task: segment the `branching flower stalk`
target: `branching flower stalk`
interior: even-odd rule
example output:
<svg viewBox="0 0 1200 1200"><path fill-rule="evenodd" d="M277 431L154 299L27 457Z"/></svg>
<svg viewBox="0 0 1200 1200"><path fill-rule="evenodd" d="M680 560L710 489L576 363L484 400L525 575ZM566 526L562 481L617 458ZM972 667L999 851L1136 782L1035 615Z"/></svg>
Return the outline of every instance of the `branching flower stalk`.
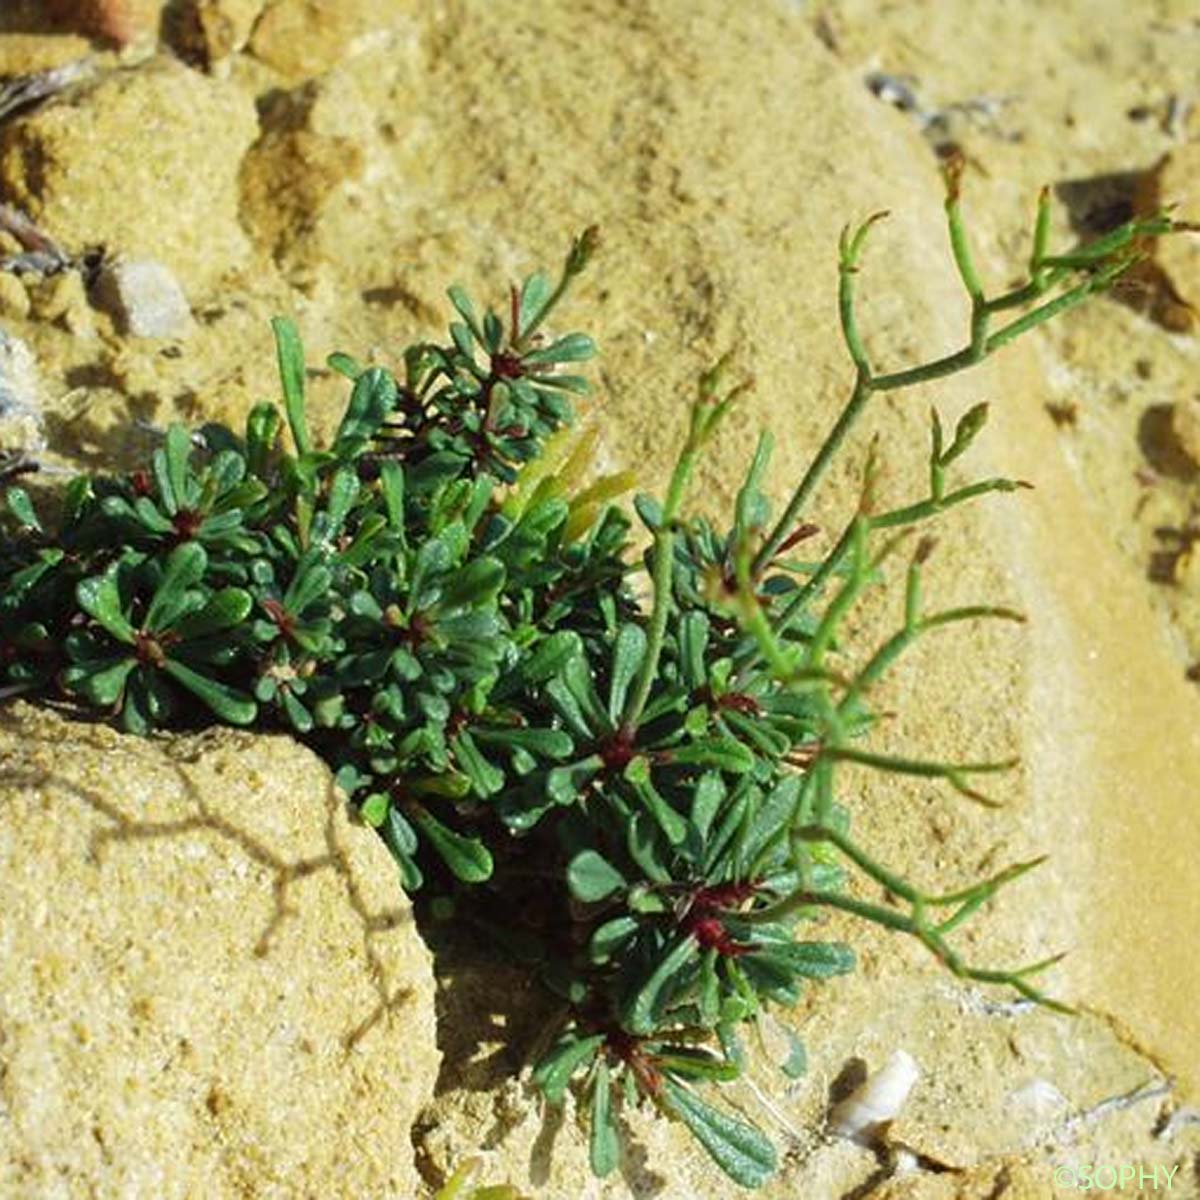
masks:
<svg viewBox="0 0 1200 1200"><path fill-rule="evenodd" d="M1073 254L1047 254L1051 212L1049 190L1044 188L1039 196L1028 282L988 300L973 261L961 211L962 158L954 157L944 168L947 190L945 205L953 259L972 306L968 343L957 352L905 370L875 374L858 329L855 308L855 281L866 240L874 225L889 214L876 212L854 231L844 229L839 245L839 316L844 341L857 373L853 393L754 561L756 571L762 571L790 532L836 453L874 393L897 390L952 375L981 362L994 351L1110 286L1138 260L1144 241L1182 228L1165 215L1131 221ZM994 332L989 332L994 315L1035 302L1080 274L1082 280Z"/></svg>
<svg viewBox="0 0 1200 1200"><path fill-rule="evenodd" d="M867 651L844 632L863 596L881 583L913 530L967 501L1023 486L1012 479L951 480L988 414L975 406L948 437L933 413L927 494L879 512L869 462L860 502L831 548L815 563L791 557L818 532L804 517L818 485L877 394L954 374L1110 284L1132 263L1142 242L1176 228L1166 217L1132 222L1088 247L1050 255L1048 196L1040 198L1028 283L989 300L971 261L953 166L946 205L952 253L973 309L967 345L952 355L897 372L875 373L855 319L854 290L872 219L840 239L838 309L856 380L847 403L773 526L762 486L773 444L763 435L725 528L687 514L688 485L699 456L748 383L731 383L728 356L701 378L686 438L662 503L640 494L633 505L653 540L645 560L653 595L647 612L629 582L639 567L626 514L612 502L633 483L628 472L583 486L591 441L569 442L573 397L590 386L573 368L595 352L586 334L547 332L599 244L594 228L575 239L555 280L536 273L511 290L502 315L449 288L455 314L446 343L415 343L393 368L334 354L328 364L352 384L345 415L327 447L307 427L303 344L290 320L274 321L283 406L256 405L242 430L172 426L146 466L124 475L75 478L64 490L52 528L22 486L0 479L8 511L0 535L0 697L58 698L100 711L134 734L213 722L289 731L325 758L362 821L378 831L418 909L485 935L486 951L526 965L560 1001L561 1020L532 1077L551 1105L574 1089L589 1117L592 1168L603 1176L619 1164L621 1107L645 1102L685 1126L737 1184L755 1188L776 1170L776 1149L764 1133L716 1099L746 1068L743 1034L772 1006L793 1007L806 985L853 969L852 948L820 938L813 917L835 909L917 939L955 975L1062 1010L1034 981L1055 959L1006 970L966 963L951 943L957 929L1040 859L942 893L916 887L850 835L851 815L837 799L843 763L945 783L970 800L990 804L978 783L1011 763L960 763L882 753L871 746L873 690L907 650L926 636L982 619L1020 621L1016 611L989 604L926 611L921 576L934 542L920 537L909 562L899 629ZM793 1077L804 1071L805 1049L795 1034L779 1067ZM846 890L853 871L879 899Z"/></svg>

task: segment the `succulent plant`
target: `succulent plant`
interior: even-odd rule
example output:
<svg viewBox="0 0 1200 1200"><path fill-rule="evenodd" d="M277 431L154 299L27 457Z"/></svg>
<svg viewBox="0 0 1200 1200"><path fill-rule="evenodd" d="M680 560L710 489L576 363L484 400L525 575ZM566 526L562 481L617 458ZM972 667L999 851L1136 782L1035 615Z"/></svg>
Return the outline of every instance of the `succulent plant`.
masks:
<svg viewBox="0 0 1200 1200"><path fill-rule="evenodd" d="M686 439L663 498L638 495L633 506L651 542L640 563L629 516L612 501L633 483L628 474L583 485L591 443L571 438L572 397L589 389L576 367L595 350L586 334L545 335L547 323L598 247L594 229L574 240L556 281L538 273L510 292L505 312L479 311L457 287L448 343L412 345L394 370L334 355L329 364L352 383L347 409L329 447L316 446L306 423L304 350L290 321L274 322L284 407L256 406L243 429L171 427L143 471L72 481L48 530L21 486L7 486L8 531L0 545L0 695L66 696L139 732L213 721L289 730L325 756L350 801L389 847L404 888L438 895L443 909L495 931L494 945L528 963L562 1003L563 1019L532 1071L549 1103L576 1087L590 1115L592 1166L604 1175L619 1161L618 1107L646 1100L685 1124L735 1182L753 1188L775 1170L776 1150L763 1132L720 1104L720 1087L744 1072L743 1032L772 1006L791 1007L807 985L853 969L852 948L823 938L814 916L833 908L916 937L959 977L1006 986L1058 1008L1032 981L1048 961L1006 971L968 965L950 943L954 930L1032 862L941 895L914 887L857 841L836 792L841 762L938 780L985 804L978 780L1008 764L939 762L886 755L872 749L871 689L913 642L949 624L1020 616L994 604L928 612L920 584L932 541L922 536L907 564L902 625L870 653L847 638L848 616L901 550L898 535L979 496L1022 486L1004 478L957 482L951 477L987 418L984 405L968 411L949 436L933 415L927 494L878 512L869 486L828 553L812 562L793 554L815 532L805 519L820 479L873 396L957 372L1112 283L1135 259L1140 240L1170 231L1168 218L1132 222L1090 246L1050 256L1048 198L1040 199L1028 282L988 300L972 263L960 213L957 172L948 171L951 250L973 307L968 343L955 354L905 370L877 373L857 327L853 292L872 219L841 239L839 308L856 382L846 406L773 525L762 486L773 444L763 435L725 527L686 514L689 476L742 390L727 358L701 377ZM877 904L846 885L855 872L889 896ZM643 567L650 579L650 604L640 602L630 578ZM804 1047L794 1038L781 1067L803 1071Z"/></svg>

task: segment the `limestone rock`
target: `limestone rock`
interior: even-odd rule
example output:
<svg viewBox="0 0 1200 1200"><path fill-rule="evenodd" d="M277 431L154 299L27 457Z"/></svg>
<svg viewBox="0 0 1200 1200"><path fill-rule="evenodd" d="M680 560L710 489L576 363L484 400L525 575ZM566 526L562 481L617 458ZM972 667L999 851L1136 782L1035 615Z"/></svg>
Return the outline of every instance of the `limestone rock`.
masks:
<svg viewBox="0 0 1200 1200"><path fill-rule="evenodd" d="M1200 395L1194 398L1177 401L1171 406L1170 427L1172 437L1179 452L1186 460L1193 472L1200 470Z"/></svg>
<svg viewBox="0 0 1200 1200"><path fill-rule="evenodd" d="M6 333L0 327L0 462L7 456L20 456L40 450L45 444L42 407L42 387L34 355L23 341Z"/></svg>
<svg viewBox="0 0 1200 1200"><path fill-rule="evenodd" d="M408 1197L418 1194L407 1124L432 1090L438 1067L430 963L386 850L371 831L351 824L323 766L291 741L225 730L145 741L19 705L0 711L0 1074L0 1193L6 1196L93 1195L130 1196L338 1195Z"/></svg>
<svg viewBox="0 0 1200 1200"><path fill-rule="evenodd" d="M181 53L209 69L245 47L255 23L263 8L264 0L187 0L176 19L181 31Z"/></svg>
<svg viewBox="0 0 1200 1200"><path fill-rule="evenodd" d="M172 273L161 263L151 260L117 262L101 274L96 286L98 299L113 315L122 331L136 337L159 338L179 337L187 332L191 322L191 311L186 297Z"/></svg>
<svg viewBox="0 0 1200 1200"><path fill-rule="evenodd" d="M237 219L237 170L242 154L257 135L257 120L251 96L172 61L160 58L135 69L107 74L90 88L73 92L70 97L0 126L0 188L58 242L74 252L95 244L130 257L152 257L163 262L189 291L205 289L244 258L249 247Z"/></svg>
<svg viewBox="0 0 1200 1200"><path fill-rule="evenodd" d="M68 34L44 0L5 0L0 6L0 77L18 76L63 66L88 54L92 47L82 33Z"/></svg>
<svg viewBox="0 0 1200 1200"><path fill-rule="evenodd" d="M1169 295L1158 304L1162 312L1154 313L1171 329L1184 332L1195 328L1200 310L1200 233L1192 232L1158 240L1155 244L1153 263L1161 270ZM1200 142L1193 141L1182 144L1168 153L1143 178L1139 186L1137 200L1139 210L1148 214L1170 206L1179 219L1200 224Z"/></svg>
<svg viewBox="0 0 1200 1200"><path fill-rule="evenodd" d="M311 233L332 196L347 181L360 177L365 159L360 144L351 138L323 133L313 127L311 118L320 90L310 84L293 94L279 98L265 119L266 130L243 161L240 182L244 223L260 244L278 259L284 258L293 244Z"/></svg>
<svg viewBox="0 0 1200 1200"><path fill-rule="evenodd" d="M82 277L78 271L66 270L50 276L35 284L31 296L32 310L38 320L59 323L76 337L88 337L94 333L93 316Z"/></svg>
<svg viewBox="0 0 1200 1200"><path fill-rule="evenodd" d="M262 111L263 134L244 161L241 177L242 221L260 245L271 253L293 278L324 275L324 285L359 261L359 250L381 204L397 213L407 208L416 178L428 167L420 152L426 118L412 119L411 96L420 85L418 41L398 33L389 33L316 79L275 97ZM388 261L376 240L372 254L375 261Z"/></svg>
<svg viewBox="0 0 1200 1200"><path fill-rule="evenodd" d="M3 270L0 274L0 316L21 319L28 317L30 310L30 300L27 290L18 275Z"/></svg>
<svg viewBox="0 0 1200 1200"><path fill-rule="evenodd" d="M164 0L43 0L43 8L60 27L121 46L127 45L137 39L154 35Z"/></svg>
<svg viewBox="0 0 1200 1200"><path fill-rule="evenodd" d="M255 28L250 44L253 54L289 80L298 81L321 74L352 56L375 35L412 27L414 7L408 0L271 0Z"/></svg>

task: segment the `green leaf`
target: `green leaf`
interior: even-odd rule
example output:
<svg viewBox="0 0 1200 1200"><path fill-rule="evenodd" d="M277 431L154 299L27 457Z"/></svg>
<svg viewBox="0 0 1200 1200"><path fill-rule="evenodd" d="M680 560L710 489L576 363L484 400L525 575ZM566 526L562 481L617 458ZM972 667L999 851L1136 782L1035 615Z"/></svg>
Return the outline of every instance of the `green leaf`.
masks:
<svg viewBox="0 0 1200 1200"><path fill-rule="evenodd" d="M638 931L639 923L636 918L629 916L621 916L606 922L597 928L590 939L588 953L592 962L598 965L602 965L608 962L614 954L621 950Z"/></svg>
<svg viewBox="0 0 1200 1200"><path fill-rule="evenodd" d="M189 464L192 447L190 434L185 426L177 422L170 425L167 432L164 449L165 477L170 492L163 497L171 513L191 506L193 499L188 489Z"/></svg>
<svg viewBox="0 0 1200 1200"><path fill-rule="evenodd" d="M664 1089L673 1109L722 1170L741 1186L748 1188L759 1188L773 1175L777 1167L776 1149L759 1129L709 1106L694 1093L668 1075L664 1077Z"/></svg>
<svg viewBox="0 0 1200 1200"><path fill-rule="evenodd" d="M321 528L321 538L326 543L332 543L340 534L360 490L360 483L354 468L343 467L336 472L330 482L328 498L323 513L323 524Z"/></svg>
<svg viewBox="0 0 1200 1200"><path fill-rule="evenodd" d="M390 801L386 793L376 792L370 794L363 799L360 806L360 814L365 822L375 828L382 826L388 814Z"/></svg>
<svg viewBox="0 0 1200 1200"><path fill-rule="evenodd" d="M567 661L560 677L594 731L607 733L611 732L612 726L596 692L590 667L584 657L580 656Z"/></svg>
<svg viewBox="0 0 1200 1200"><path fill-rule="evenodd" d="M617 1167L619 1160L619 1141L611 1107L610 1076L607 1061L601 1056L594 1077L590 1108L591 1131L590 1140L590 1163L594 1174L601 1178L609 1174Z"/></svg>
<svg viewBox="0 0 1200 1200"><path fill-rule="evenodd" d="M461 285L454 284L447 289L447 294L452 304L479 343L483 345L484 337L474 307L465 290Z"/></svg>
<svg viewBox="0 0 1200 1200"><path fill-rule="evenodd" d="M713 819L726 795L726 787L719 773L712 771L702 776L693 793L693 801L690 819L692 825L701 839L706 839Z"/></svg>
<svg viewBox="0 0 1200 1200"><path fill-rule="evenodd" d="M685 1046L663 1048L656 1057L660 1068L684 1079L718 1082L730 1082L740 1077L741 1069L737 1063L724 1060L705 1048Z"/></svg>
<svg viewBox="0 0 1200 1200"><path fill-rule="evenodd" d="M658 1024L662 1011L669 999L672 986L699 952L694 936L685 935L664 955L652 973L637 990L623 998L620 1009L622 1026L629 1032L636 1035L646 1035L652 1033Z"/></svg>
<svg viewBox="0 0 1200 1200"><path fill-rule="evenodd" d="M466 883L482 883L492 876L493 865L492 856L480 839L465 836L450 829L435 818L427 810L421 809L414 814L415 823L442 859L458 879Z"/></svg>
<svg viewBox="0 0 1200 1200"><path fill-rule="evenodd" d="M627 849L631 857L648 879L656 883L666 884L672 882L672 874L667 865L671 859L670 848L665 842L657 825L646 812L637 812L627 821L626 834Z"/></svg>
<svg viewBox="0 0 1200 1200"><path fill-rule="evenodd" d="M229 587L213 594L201 609L187 614L172 625L172 631L185 640L190 640L232 628L244 621L249 614L253 604L250 594L242 588Z"/></svg>
<svg viewBox="0 0 1200 1200"><path fill-rule="evenodd" d="M581 333L571 333L557 340L550 345L523 355L523 362L530 364L583 361L592 358L596 351L595 342L588 336Z"/></svg>
<svg viewBox="0 0 1200 1200"><path fill-rule="evenodd" d="M551 282L545 274L538 272L531 275L525 280L521 290L519 305L519 331L522 335L541 313L542 309L551 296L553 290Z"/></svg>
<svg viewBox="0 0 1200 1200"><path fill-rule="evenodd" d="M173 550L167 560L163 575L145 616L144 628L152 632L157 632L169 626L179 614L185 602L184 595L203 575L207 565L207 555L202 545L194 540L180 544Z"/></svg>
<svg viewBox="0 0 1200 1200"><path fill-rule="evenodd" d="M538 1064L532 1074L532 1080L545 1096L549 1103L558 1104L562 1102L569 1081L579 1068L595 1056L605 1041L605 1035L599 1034L580 1039L572 1033L559 1042Z"/></svg>
<svg viewBox="0 0 1200 1200"><path fill-rule="evenodd" d="M290 688L280 690L282 706L292 726L297 732L304 733L310 732L313 726L313 719L307 708L303 705Z"/></svg>
<svg viewBox="0 0 1200 1200"><path fill-rule="evenodd" d="M383 827L385 840L394 851L409 856L415 855L419 845L416 833L407 818L393 805L389 805Z"/></svg>
<svg viewBox="0 0 1200 1200"><path fill-rule="evenodd" d="M459 322L452 322L449 327L451 337L460 354L471 363L474 359L474 344L472 332L468 326Z"/></svg>
<svg viewBox="0 0 1200 1200"><path fill-rule="evenodd" d="M250 474L261 479L267 474L267 463L276 443L281 425L281 418L275 406L267 403L260 403L253 407L247 417L246 426L246 441L247 469Z"/></svg>
<svg viewBox="0 0 1200 1200"><path fill-rule="evenodd" d="M783 1032L788 1044L788 1054L786 1058L780 1065L781 1070L789 1079L798 1079L806 1075L808 1064L807 1055L804 1042L796 1032L789 1028L783 1028Z"/></svg>
<svg viewBox="0 0 1200 1200"><path fill-rule="evenodd" d="M705 656L710 630L710 624L707 614L697 611L685 613L679 622L679 652L684 685L692 692L708 683L705 662Z"/></svg>
<svg viewBox="0 0 1200 1200"><path fill-rule="evenodd" d="M135 639L135 631L121 609L120 596L114 568L110 568L104 575L86 578L80 581L76 589L76 599L82 609L96 620L117 640L131 645Z"/></svg>
<svg viewBox="0 0 1200 1200"><path fill-rule="evenodd" d="M625 769L624 778L630 783L640 800L672 845L677 846L685 840L687 833L687 824L684 819L655 788L650 776L647 760L639 756L634 758Z"/></svg>
<svg viewBox="0 0 1200 1200"><path fill-rule="evenodd" d="M42 527L30 500L28 493L21 487L12 486L8 488L5 498L9 509L22 527L40 532Z"/></svg>
<svg viewBox="0 0 1200 1200"><path fill-rule="evenodd" d="M163 670L203 702L221 719L235 725L250 725L257 716L257 705L251 697L238 690L200 674L175 659L167 658Z"/></svg>
<svg viewBox="0 0 1200 1200"><path fill-rule="evenodd" d="M548 772L546 782L546 793L557 805L568 805L574 803L589 782L603 768L603 762L597 754L562 767L557 767Z"/></svg>
<svg viewBox="0 0 1200 1200"><path fill-rule="evenodd" d="M608 710L611 722L615 725L619 720L624 709L627 693L643 661L647 647L647 636L642 626L627 622L621 628L617 636L613 652Z"/></svg>
<svg viewBox="0 0 1200 1200"><path fill-rule="evenodd" d="M326 362L330 369L353 382L357 380L365 369L357 360L350 355L340 352L334 352L327 356Z"/></svg>
<svg viewBox="0 0 1200 1200"><path fill-rule="evenodd" d="M634 508L642 522L651 533L657 532L662 525L663 515L662 505L654 498L644 493L638 493L634 499Z"/></svg>
<svg viewBox="0 0 1200 1200"><path fill-rule="evenodd" d="M423 597L428 577L446 571L452 563L452 553L448 540L443 533L422 543L417 551L410 582L411 590L419 604Z"/></svg>
<svg viewBox="0 0 1200 1200"><path fill-rule="evenodd" d="M527 683L534 684L544 682L558 673L569 659L582 654L582 641L578 633L571 631L561 631L542 639L529 657L521 663L520 674Z"/></svg>
<svg viewBox="0 0 1200 1200"><path fill-rule="evenodd" d="M418 842L415 832L410 824L394 805L387 808L386 818L381 828L383 839L399 868L403 887L410 892L418 890L423 882L422 875L413 858L418 848Z"/></svg>
<svg viewBox="0 0 1200 1200"><path fill-rule="evenodd" d="M404 499L405 493L405 476L402 466L389 458L381 466L380 481L387 511L389 525L402 535L405 525Z"/></svg>
<svg viewBox="0 0 1200 1200"><path fill-rule="evenodd" d="M673 765L690 765L714 767L732 774L742 774L752 771L755 765L753 753L741 743L733 739L716 737L699 740L671 749L669 760Z"/></svg>
<svg viewBox="0 0 1200 1200"><path fill-rule="evenodd" d="M738 494L735 506L734 543L739 545L757 529L765 524L768 514L767 503L760 490L760 482L769 462L774 443L772 433L764 430L760 435L754 456L746 478Z"/></svg>
<svg viewBox="0 0 1200 1200"><path fill-rule="evenodd" d="M289 612L297 615L302 613L313 603L329 593L333 579L332 571L322 563L311 552L297 565L297 571L283 598L283 606Z"/></svg>
<svg viewBox="0 0 1200 1200"><path fill-rule="evenodd" d="M626 886L626 879L611 863L596 851L587 849L574 856L568 866L567 879L569 890L576 899L586 903L603 900L614 892Z"/></svg>
<svg viewBox="0 0 1200 1200"><path fill-rule="evenodd" d="M505 782L505 774L492 764L479 750L470 733L464 730L451 743L458 764L471 783L474 790L482 799L495 794L501 790Z"/></svg>
<svg viewBox="0 0 1200 1200"><path fill-rule="evenodd" d="M120 698L129 674L138 665L134 657L122 657L90 662L69 667L63 672L63 680L69 690L76 692L97 706L108 707L115 705Z"/></svg>
<svg viewBox="0 0 1200 1200"><path fill-rule="evenodd" d="M560 760L569 757L575 746L569 734L562 730L530 728L497 729L473 728L472 732L477 742L524 750L545 759Z"/></svg>
<svg viewBox="0 0 1200 1200"><path fill-rule="evenodd" d="M566 726L573 737L585 742L594 739L592 729L581 708L560 676L547 682L545 689L545 695L558 717ZM510 688L498 689L502 695L507 695ZM515 672L509 679L516 678Z"/></svg>
<svg viewBox="0 0 1200 1200"><path fill-rule="evenodd" d="M483 320L484 345L489 354L493 355L498 352L504 336L504 327L498 316L489 309L485 314Z"/></svg>
<svg viewBox="0 0 1200 1200"><path fill-rule="evenodd" d="M697 1005L701 1021L705 1026L712 1027L718 1022L720 1011L720 983L716 969L718 952L714 947L704 950L701 965L699 990Z"/></svg>
<svg viewBox="0 0 1200 1200"><path fill-rule="evenodd" d="M395 381L390 372L374 366L357 374L350 400L335 437L333 451L341 459L358 450L374 436L394 407L397 393Z"/></svg>
<svg viewBox="0 0 1200 1200"><path fill-rule="evenodd" d="M790 826L795 814L801 791L802 780L799 775L789 774L781 779L771 791L755 815L747 836L740 850L741 859L747 869L754 865L759 855L768 844Z"/></svg>
<svg viewBox="0 0 1200 1200"><path fill-rule="evenodd" d="M853 949L842 943L808 941L792 943L768 944L756 951L753 957L783 968L791 973L813 979L825 979L853 971L856 961Z"/></svg>
<svg viewBox="0 0 1200 1200"><path fill-rule="evenodd" d="M312 446L306 422L305 403L305 378L306 372L302 342L295 324L289 318L277 317L271 321L276 343L278 365L288 421L298 455L305 455L311 452Z"/></svg>
<svg viewBox="0 0 1200 1200"><path fill-rule="evenodd" d="M443 582L437 608L446 613L464 607L480 607L490 604L500 592L504 584L506 574L504 565L497 559L489 556L483 556L472 561L451 575Z"/></svg>
<svg viewBox="0 0 1200 1200"><path fill-rule="evenodd" d="M734 793L726 807L723 817L716 831L706 842L703 869L706 876L714 874L718 862L742 828L752 807L758 807L752 800L757 793L756 789L739 787Z"/></svg>
<svg viewBox="0 0 1200 1200"><path fill-rule="evenodd" d="M988 403L982 402L970 408L957 423L952 443L939 457L939 465L945 467L966 452L986 424L988 416Z"/></svg>

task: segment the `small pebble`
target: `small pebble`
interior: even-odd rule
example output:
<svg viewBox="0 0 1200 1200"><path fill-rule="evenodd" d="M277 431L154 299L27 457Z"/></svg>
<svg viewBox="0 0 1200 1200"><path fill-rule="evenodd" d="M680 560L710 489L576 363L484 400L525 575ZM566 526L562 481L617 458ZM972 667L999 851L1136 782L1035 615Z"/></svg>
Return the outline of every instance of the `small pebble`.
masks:
<svg viewBox="0 0 1200 1200"><path fill-rule="evenodd" d="M0 272L0 316L16 319L23 319L29 316L30 309L30 299L25 287L17 276L9 272Z"/></svg>
<svg viewBox="0 0 1200 1200"><path fill-rule="evenodd" d="M181 8L182 44L177 47L187 59L194 61L210 70L235 53L243 49L263 8L263 0L185 0Z"/></svg>
<svg viewBox="0 0 1200 1200"><path fill-rule="evenodd" d="M33 313L40 320L61 325L76 336L89 336L93 331L93 319L82 278L77 271L65 271L48 277L33 289L31 298Z"/></svg>
<svg viewBox="0 0 1200 1200"><path fill-rule="evenodd" d="M0 329L0 453L35 454L45 446L40 385L36 361L32 352L24 342Z"/></svg>
<svg viewBox="0 0 1200 1200"><path fill-rule="evenodd" d="M865 1145L870 1144L880 1128L896 1118L920 1076L920 1067L905 1050L897 1050L881 1068L867 1077L865 1081L831 1111L828 1131L834 1136L848 1139Z"/></svg>
<svg viewBox="0 0 1200 1200"><path fill-rule="evenodd" d="M153 259L117 263L104 271L97 283L97 299L112 315L123 332L135 337L160 338L177 338L186 334L191 323L191 310L182 288L167 267Z"/></svg>
<svg viewBox="0 0 1200 1200"><path fill-rule="evenodd" d="M1170 425L1172 440L1193 469L1200 470L1200 398L1176 401L1171 407Z"/></svg>

